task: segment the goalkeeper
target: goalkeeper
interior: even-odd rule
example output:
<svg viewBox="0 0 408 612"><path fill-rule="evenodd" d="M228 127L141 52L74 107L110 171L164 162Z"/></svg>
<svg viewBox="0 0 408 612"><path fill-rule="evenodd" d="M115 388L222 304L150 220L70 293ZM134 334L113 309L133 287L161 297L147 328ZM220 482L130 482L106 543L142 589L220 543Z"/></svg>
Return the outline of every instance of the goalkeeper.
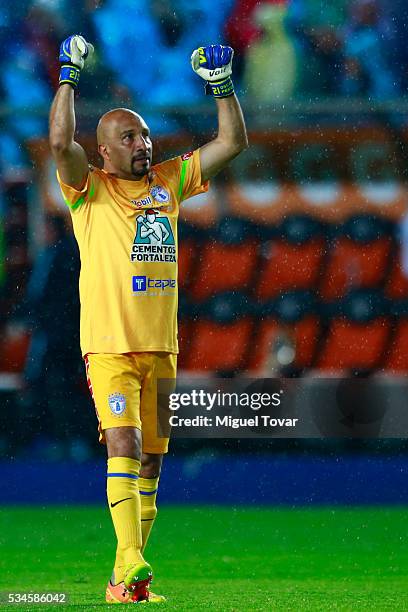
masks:
<svg viewBox="0 0 408 612"><path fill-rule="evenodd" d="M80 289L81 311L81 348L85 360L88 383L94 400L99 426L100 441L106 443L108 459L107 478L107 499L117 539L117 549L112 576L105 591L107 603L162 602L165 597L151 593L152 568L144 559L145 546L157 512L156 497L163 454L167 452L168 440L157 436L156 386L158 378L176 378L177 334L177 219L181 201L208 190L208 180L223 168L248 145L244 122L231 79L233 51L229 46L213 45L196 49L191 56L192 69L206 81L206 91L216 99L218 114L218 133L216 138L197 150L152 166L152 143L149 128L141 116L131 110L120 108L109 111L100 118L97 128L98 151L103 161L103 169L89 166L85 150L74 140L75 130L74 95L80 80L80 73L94 48L83 37L73 34L62 43L59 58L61 63L60 82L50 113L50 145L57 167L57 176L64 199L70 210L81 257ZM157 289L163 279L166 291Z"/></svg>

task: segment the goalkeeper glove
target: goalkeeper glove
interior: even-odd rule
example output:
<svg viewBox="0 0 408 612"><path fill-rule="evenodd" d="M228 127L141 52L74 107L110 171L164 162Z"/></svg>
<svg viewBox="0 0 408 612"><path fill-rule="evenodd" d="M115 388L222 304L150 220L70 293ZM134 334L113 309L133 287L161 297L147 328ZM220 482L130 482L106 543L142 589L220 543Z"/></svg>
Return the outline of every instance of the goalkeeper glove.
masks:
<svg viewBox="0 0 408 612"><path fill-rule="evenodd" d="M207 95L210 94L217 98L222 98L230 96L234 94L234 87L230 76L232 72L232 61L234 52L232 48L228 46L218 45L209 45L211 46L201 47L193 51L191 58L191 64L194 71L201 77L206 80L206 85L205 90Z"/></svg>
<svg viewBox="0 0 408 612"><path fill-rule="evenodd" d="M94 50L93 45L89 43L80 35L72 35L63 41L60 47L59 61L61 62L61 67L59 80L59 84L68 83L75 89L78 85L80 74L80 70L83 68L85 59L92 54Z"/></svg>

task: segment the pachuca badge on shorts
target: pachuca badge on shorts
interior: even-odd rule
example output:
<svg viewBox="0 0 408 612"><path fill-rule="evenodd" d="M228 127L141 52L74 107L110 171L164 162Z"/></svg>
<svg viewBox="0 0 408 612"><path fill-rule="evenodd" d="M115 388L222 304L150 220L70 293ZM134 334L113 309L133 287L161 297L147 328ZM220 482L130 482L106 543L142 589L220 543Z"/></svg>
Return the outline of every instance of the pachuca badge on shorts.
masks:
<svg viewBox="0 0 408 612"><path fill-rule="evenodd" d="M116 393L109 395L108 400L110 409L114 415L118 416L122 415L126 408L126 399L124 395L119 393Z"/></svg>

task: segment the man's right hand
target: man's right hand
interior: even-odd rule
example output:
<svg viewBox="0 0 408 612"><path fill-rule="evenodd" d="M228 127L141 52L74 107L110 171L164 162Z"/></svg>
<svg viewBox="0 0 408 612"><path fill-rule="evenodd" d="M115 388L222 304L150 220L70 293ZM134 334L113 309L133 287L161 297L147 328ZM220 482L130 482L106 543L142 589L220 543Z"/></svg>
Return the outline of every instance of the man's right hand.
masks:
<svg viewBox="0 0 408 612"><path fill-rule="evenodd" d="M191 65L193 70L202 78L207 82L205 92L217 98L221 98L228 97L234 94L234 87L230 76L232 72L232 63L234 51L231 47L217 44L199 48L193 51L191 58Z"/></svg>
<svg viewBox="0 0 408 612"><path fill-rule="evenodd" d="M85 60L93 53L94 49L92 44L87 42L81 35L72 35L64 40L60 47L59 61L61 62L61 68L59 84L67 83L75 89L79 83L80 71L84 66Z"/></svg>

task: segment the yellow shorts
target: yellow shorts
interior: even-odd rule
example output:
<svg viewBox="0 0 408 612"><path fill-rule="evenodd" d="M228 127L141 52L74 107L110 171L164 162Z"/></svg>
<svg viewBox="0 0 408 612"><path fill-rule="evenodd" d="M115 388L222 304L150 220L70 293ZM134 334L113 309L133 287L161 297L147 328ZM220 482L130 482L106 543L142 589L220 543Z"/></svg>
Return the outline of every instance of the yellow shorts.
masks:
<svg viewBox="0 0 408 612"><path fill-rule="evenodd" d="M142 433L142 448L143 452L159 454L167 453L169 438L160 438L157 434L157 378L176 379L177 354L148 352L150 353L98 354L89 353L85 357L85 361L88 384L94 401L99 424L100 442L105 443L104 430L114 427L131 426L140 429Z"/></svg>

